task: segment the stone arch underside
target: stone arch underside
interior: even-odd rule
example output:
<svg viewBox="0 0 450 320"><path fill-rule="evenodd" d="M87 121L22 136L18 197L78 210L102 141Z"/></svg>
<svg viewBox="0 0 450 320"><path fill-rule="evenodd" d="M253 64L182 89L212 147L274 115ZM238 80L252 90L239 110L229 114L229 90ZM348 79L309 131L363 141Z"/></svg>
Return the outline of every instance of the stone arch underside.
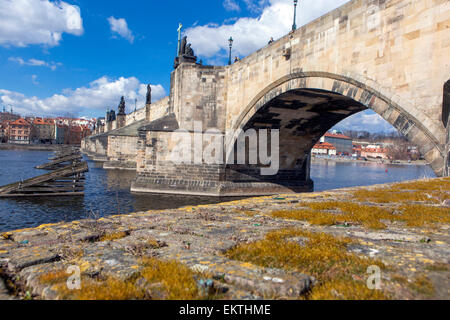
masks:
<svg viewBox="0 0 450 320"><path fill-rule="evenodd" d="M352 79L328 73L298 73L283 78L275 82L257 95L231 124L234 134L230 136L227 142L231 143L236 140L237 131L251 128L280 129L280 172L293 176L296 171L300 179L309 180L309 171L304 174L300 174L308 165L308 156L311 149L326 132L339 122L359 112L369 109L373 110L388 122L409 140L418 147L421 153L430 164L435 173L441 177L444 173L444 161L445 149L427 128L404 108L374 89ZM227 179L236 179L236 171L248 176L256 176L242 167L234 166L227 166Z"/></svg>

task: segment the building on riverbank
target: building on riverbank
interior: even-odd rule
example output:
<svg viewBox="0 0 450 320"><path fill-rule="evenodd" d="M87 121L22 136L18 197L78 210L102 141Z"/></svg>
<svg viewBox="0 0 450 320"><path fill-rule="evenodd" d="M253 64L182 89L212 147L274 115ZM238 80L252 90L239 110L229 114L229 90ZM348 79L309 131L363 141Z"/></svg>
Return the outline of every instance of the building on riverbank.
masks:
<svg viewBox="0 0 450 320"><path fill-rule="evenodd" d="M332 156L336 156L337 152L335 147L332 144L324 142L325 143L319 143L314 146L311 152L312 152L312 155L321 155Z"/></svg>
<svg viewBox="0 0 450 320"><path fill-rule="evenodd" d="M33 122L32 129L31 140L36 143L51 143L49 144L55 143L55 121L52 119L36 118Z"/></svg>
<svg viewBox="0 0 450 320"><path fill-rule="evenodd" d="M336 149L337 156L338 155L345 155L349 156L353 154L353 143L352 138L346 136L341 133L334 131L335 132L330 132L326 133L324 137L321 138L320 142L323 143L328 143L333 145Z"/></svg>
<svg viewBox="0 0 450 320"><path fill-rule="evenodd" d="M9 122L5 121L6 122L0 122L0 143L6 143L8 142L9 134Z"/></svg>
<svg viewBox="0 0 450 320"><path fill-rule="evenodd" d="M10 122L8 127L9 137L8 142L14 144L30 144L31 138L30 140L31 134L32 126L29 122L22 118L18 118L20 119Z"/></svg>
<svg viewBox="0 0 450 320"><path fill-rule="evenodd" d="M361 156L366 158L381 159L385 160L389 159L387 152L387 149L381 148L383 147L378 146L374 146L363 147L362 149Z"/></svg>

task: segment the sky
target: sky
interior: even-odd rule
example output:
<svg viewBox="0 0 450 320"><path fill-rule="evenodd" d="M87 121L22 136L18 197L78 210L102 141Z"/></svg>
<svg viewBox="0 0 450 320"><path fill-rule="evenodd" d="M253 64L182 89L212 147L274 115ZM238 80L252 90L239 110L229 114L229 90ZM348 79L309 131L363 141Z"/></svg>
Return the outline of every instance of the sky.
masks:
<svg viewBox="0 0 450 320"><path fill-rule="evenodd" d="M117 108L121 96L125 96L128 112L144 106L147 83L151 83L154 102L167 95L170 89L170 74L177 48L177 29L180 22L197 56L206 64L223 65L227 64L228 37L234 37L233 54L243 57L264 46L270 37L279 38L291 30L293 15L293 0L202 0L180 1L134 0L125 1L95 0L0 0L0 108L11 108L23 115L97 117L104 116L107 109ZM299 0L297 25L301 26L342 5L349 0ZM358 128L374 132L391 131L392 127L372 111L367 111L345 120L338 128L358 130Z"/></svg>

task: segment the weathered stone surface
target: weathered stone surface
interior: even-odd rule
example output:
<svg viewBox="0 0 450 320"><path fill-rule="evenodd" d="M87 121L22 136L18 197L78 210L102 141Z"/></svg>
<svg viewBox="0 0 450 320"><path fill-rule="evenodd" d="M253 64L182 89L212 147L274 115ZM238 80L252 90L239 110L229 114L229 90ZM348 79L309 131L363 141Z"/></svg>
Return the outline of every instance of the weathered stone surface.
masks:
<svg viewBox="0 0 450 320"><path fill-rule="evenodd" d="M283 270L262 268L248 263L243 263L230 260L216 256L206 256L199 254L190 255L188 254L178 254L174 256L168 255L167 258L171 259L175 259L187 265L192 269L197 272L212 274L214 278L223 279L226 283L242 289L247 290L259 296L267 298L288 298L298 298L313 286L315 279L309 276L297 273L287 273Z"/></svg>
<svg viewBox="0 0 450 320"><path fill-rule="evenodd" d="M169 210L146 212L109 217L98 220L86 220L42 226L35 229L13 231L3 234L0 243L0 272L12 280L17 287L39 299L58 299L58 294L50 286L39 281L42 275L66 270L68 266L77 266L85 277L101 278L110 277L125 280L137 275L141 269L143 258L155 257L162 260L176 260L204 275L214 278L218 285L223 285L227 291L223 297L229 299L298 298L316 282L312 276L283 269L271 269L229 259L223 254L234 247L263 239L269 232L289 228L298 228L308 231L349 238L355 241L346 249L357 256L378 259L390 268L383 276L386 286L400 299L416 299L424 297L408 289L408 285L400 286L387 279L401 276L409 281L425 274L435 286L433 298L448 299L448 286L450 247L450 225L440 225L436 228L407 228L402 224L386 222L388 228L379 231L369 230L356 223L331 226L312 225L308 222L271 217L273 211L302 209L309 202L350 201L357 204L352 193L358 190L376 190L393 186L386 185L363 188L351 188L314 194L290 194L277 197L263 197L233 201L225 203ZM306 247L308 240L302 237L294 237L287 241ZM384 208L397 208L401 204L395 203L383 203ZM377 206L366 199L362 204ZM430 202L434 208L447 208Z"/></svg>
<svg viewBox="0 0 450 320"><path fill-rule="evenodd" d="M5 300L12 300L12 296L9 293L5 285L4 281L0 278L0 301Z"/></svg>
<svg viewBox="0 0 450 320"><path fill-rule="evenodd" d="M8 258L5 259L7 266L7 270L10 272L17 272L27 267L60 260L58 253L49 250L44 247L33 247L29 246L19 248L9 253Z"/></svg>

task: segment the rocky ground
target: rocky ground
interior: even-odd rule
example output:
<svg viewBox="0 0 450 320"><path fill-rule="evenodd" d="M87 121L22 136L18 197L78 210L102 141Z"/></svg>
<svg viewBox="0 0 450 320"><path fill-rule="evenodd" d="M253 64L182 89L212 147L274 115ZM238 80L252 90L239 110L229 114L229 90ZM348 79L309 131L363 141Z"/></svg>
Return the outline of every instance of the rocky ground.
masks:
<svg viewBox="0 0 450 320"><path fill-rule="evenodd" d="M435 179L410 183L338 190L329 192L255 198L219 204L160 211L143 212L100 219L45 225L36 228L5 233L0 236L0 299L262 299L449 299L450 215L450 179ZM80 271L81 289L69 290L65 284L74 271L73 266ZM380 273L379 291L367 288L367 279L378 266Z"/></svg>

